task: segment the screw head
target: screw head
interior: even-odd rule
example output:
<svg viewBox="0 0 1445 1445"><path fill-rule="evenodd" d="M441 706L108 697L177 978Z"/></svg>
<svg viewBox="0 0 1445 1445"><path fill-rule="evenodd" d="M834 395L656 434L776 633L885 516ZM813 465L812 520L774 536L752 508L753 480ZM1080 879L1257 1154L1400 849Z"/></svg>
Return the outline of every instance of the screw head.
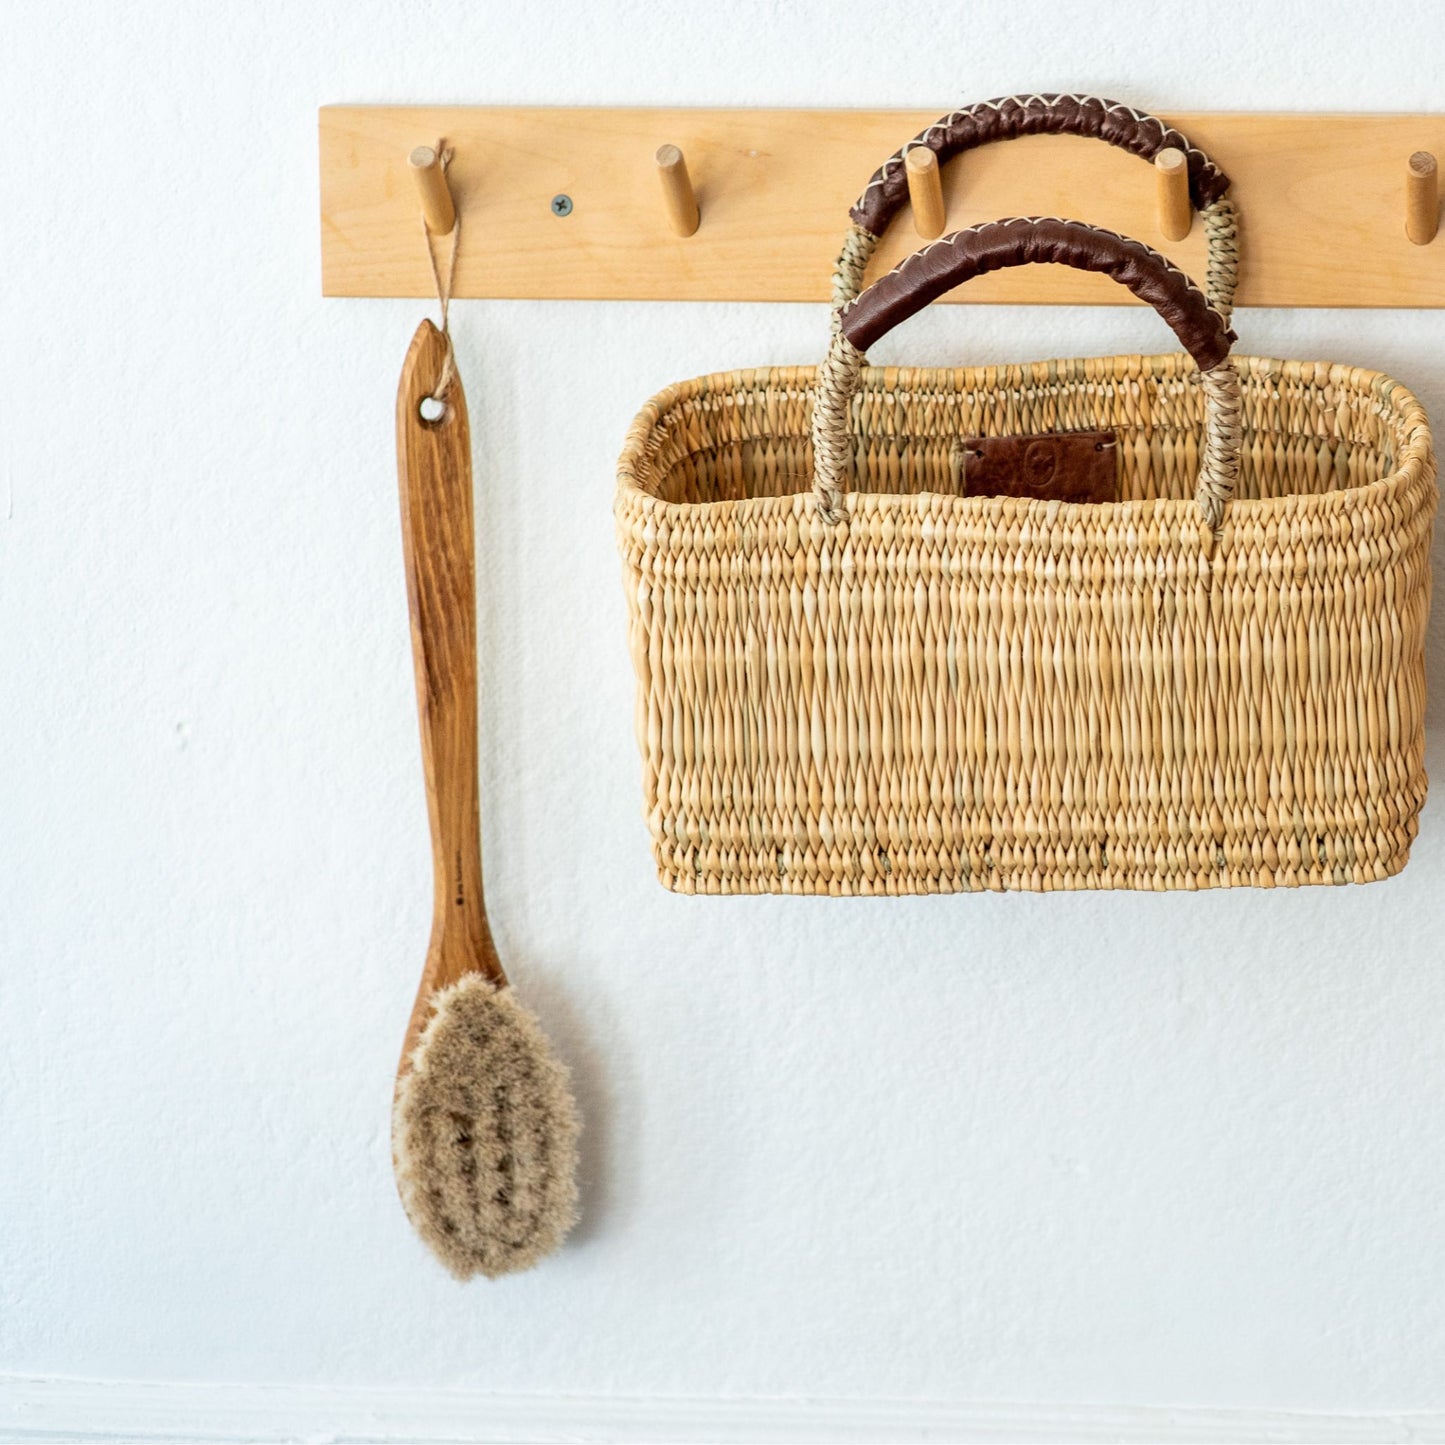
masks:
<svg viewBox="0 0 1445 1445"><path fill-rule="evenodd" d="M573 211L573 202L570 196L563 194L558 194L551 199L550 208L553 214L559 217L565 217Z"/></svg>

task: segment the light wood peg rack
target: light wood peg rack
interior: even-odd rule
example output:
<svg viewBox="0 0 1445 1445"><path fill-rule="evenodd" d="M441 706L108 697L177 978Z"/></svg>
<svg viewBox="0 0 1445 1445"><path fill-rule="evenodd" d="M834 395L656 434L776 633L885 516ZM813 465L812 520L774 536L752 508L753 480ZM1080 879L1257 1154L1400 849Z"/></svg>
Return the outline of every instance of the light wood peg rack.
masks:
<svg viewBox="0 0 1445 1445"><path fill-rule="evenodd" d="M326 296L427 297L434 285L419 231L419 214L435 236L464 224L453 293L462 297L680 300L823 301L852 205L878 165L939 116L941 111L330 106L320 111L322 278ZM1168 113L1162 116L1227 171L1242 219L1240 305L1445 308L1445 238L1436 238L1441 217L1437 157L1445 148L1445 114ZM1204 237L1193 216L1182 154L1162 151L1152 166L1101 141L1071 136L1031 136L970 150L941 168L927 148L910 152L907 165L912 214L893 223L869 269L870 279L946 230L1006 216L1046 214L1085 220L1146 241L1195 276L1204 275ZM1103 277L1061 266L1014 268L981 278L949 298L981 302L1114 304L1131 298ZM454 154L445 171L435 150L442 139Z"/></svg>

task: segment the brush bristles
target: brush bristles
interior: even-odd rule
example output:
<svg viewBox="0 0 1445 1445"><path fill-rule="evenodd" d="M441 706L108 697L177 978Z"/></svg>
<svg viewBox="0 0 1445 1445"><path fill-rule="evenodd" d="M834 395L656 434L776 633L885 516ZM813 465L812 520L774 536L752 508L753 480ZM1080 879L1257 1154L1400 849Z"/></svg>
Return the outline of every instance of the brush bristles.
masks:
<svg viewBox="0 0 1445 1445"><path fill-rule="evenodd" d="M576 1219L576 1144L579 1125L567 1075L533 1015L518 1002L511 987L496 987L478 973L439 993L396 1094L393 1115L393 1156L403 1207L419 1234L454 1275L464 1279L478 1273L493 1277L529 1268L558 1246Z"/></svg>

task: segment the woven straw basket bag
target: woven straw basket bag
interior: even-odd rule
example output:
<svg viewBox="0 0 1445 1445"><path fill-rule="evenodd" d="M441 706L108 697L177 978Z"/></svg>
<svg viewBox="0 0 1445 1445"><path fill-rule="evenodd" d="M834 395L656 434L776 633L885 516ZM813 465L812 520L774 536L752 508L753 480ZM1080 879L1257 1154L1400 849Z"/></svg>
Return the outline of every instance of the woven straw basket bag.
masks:
<svg viewBox="0 0 1445 1445"><path fill-rule="evenodd" d="M1424 656L1436 471L1426 416L1411 392L1385 375L1338 364L1230 356L1236 230L1225 174L1161 121L1099 98L1029 95L963 109L929 128L880 168L857 205L836 276L833 339L822 367L727 371L670 386L642 409L624 444L615 509L629 611L646 810L659 876L670 889L701 893L895 894L984 889L1181 888L1367 881L1404 866L1424 797ZM1165 145L1183 149L1210 246L1206 294L1148 246L1077 222L1030 217L975 226L929 245L859 294L863 268L907 193L903 155L929 145L942 160L984 142L1036 131L1095 135L1150 160ZM1163 315L1184 352L965 369L869 368L866 348L932 299L990 269L1057 263L1108 274ZM1114 500L1072 501L1031 481L1106 452ZM973 495L969 471L1001 447L1004 486Z"/></svg>

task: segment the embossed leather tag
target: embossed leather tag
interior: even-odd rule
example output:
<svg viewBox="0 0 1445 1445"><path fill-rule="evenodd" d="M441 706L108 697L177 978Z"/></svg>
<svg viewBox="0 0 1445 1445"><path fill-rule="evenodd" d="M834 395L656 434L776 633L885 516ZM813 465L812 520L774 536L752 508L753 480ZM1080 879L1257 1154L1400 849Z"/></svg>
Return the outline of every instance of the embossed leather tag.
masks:
<svg viewBox="0 0 1445 1445"><path fill-rule="evenodd" d="M1002 496L1081 503L1118 501L1117 442L1112 430L1016 436L969 438L956 443L951 454L953 482L958 494L966 496Z"/></svg>

